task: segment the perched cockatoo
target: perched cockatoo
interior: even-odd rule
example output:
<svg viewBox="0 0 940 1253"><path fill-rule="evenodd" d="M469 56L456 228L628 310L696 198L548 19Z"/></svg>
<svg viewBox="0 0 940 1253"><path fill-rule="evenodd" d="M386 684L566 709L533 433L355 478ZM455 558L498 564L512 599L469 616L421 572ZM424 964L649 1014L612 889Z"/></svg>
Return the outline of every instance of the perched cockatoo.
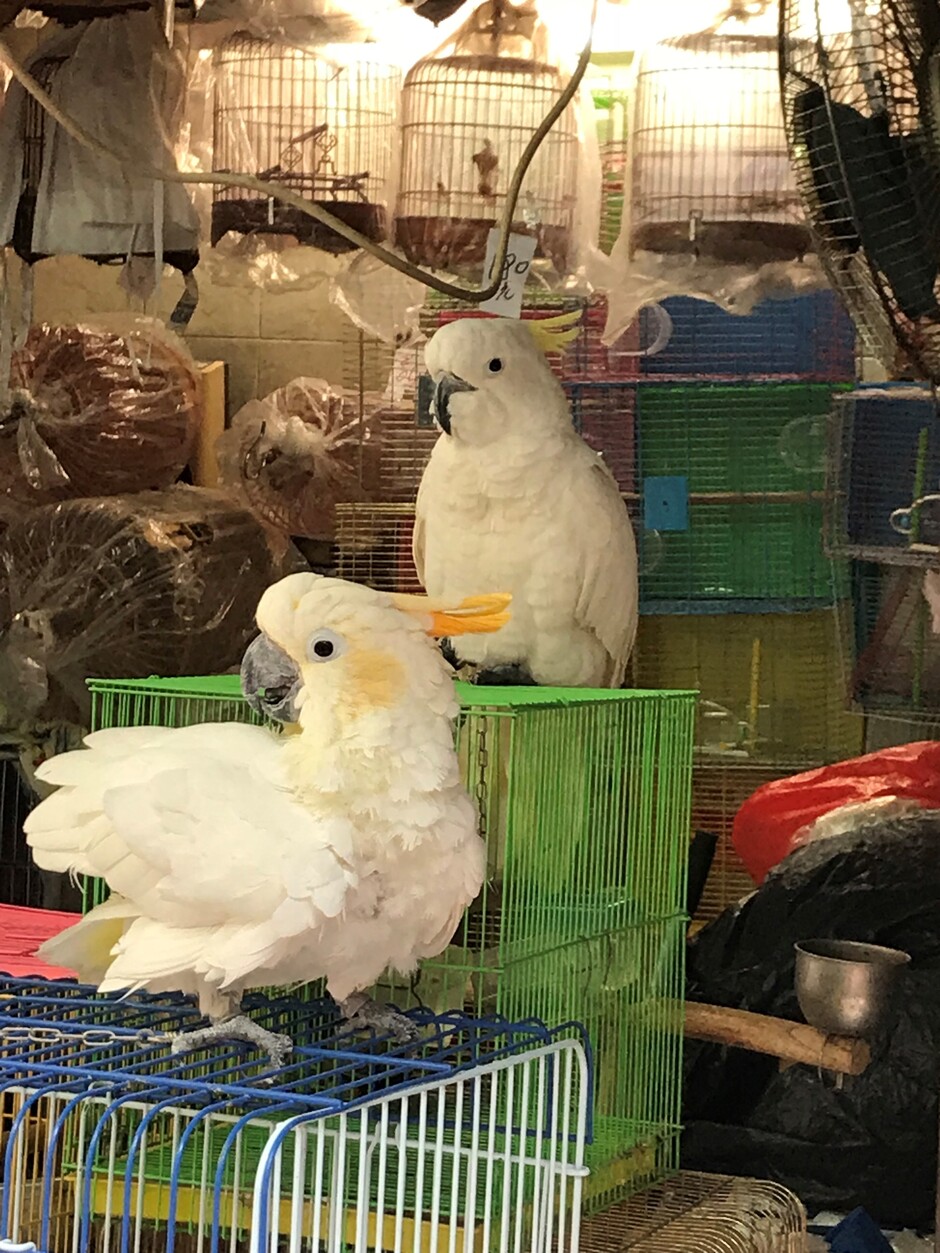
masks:
<svg viewBox="0 0 940 1253"><path fill-rule="evenodd" d="M281 736L266 728L235 723L103 730L87 736L86 747L48 760L37 774L58 789L29 815L24 830L39 867L104 878L111 898L39 950L43 956L107 991L143 989L194 994L214 1026L179 1037L173 1047L186 1050L216 1039L243 1039L267 1051L274 1065L281 1064L291 1044L238 1014L244 989L326 978L328 991L354 1026L401 1033L407 1021L361 996L388 967L404 974L445 949L484 878L485 856L474 805L461 784L452 728L458 711L451 671L431 638L497 630L507 621L507 595L470 599L451 610L424 597L395 596L304 572L282 580L265 592L256 614L260 632L242 663L243 684L253 708L289 725Z"/></svg>
<svg viewBox="0 0 940 1253"><path fill-rule="evenodd" d="M545 320L459 319L441 327L425 347L426 366L434 382L433 412L442 432L426 467L417 497L413 555L419 578L430 595L462 598L478 587L504 587L513 597L512 622L494 638L451 641L458 661L476 670L477 682L534 682L541 685L621 687L637 626L637 555L632 525L615 481L601 460L574 430L565 395L543 355L574 336L570 315Z"/></svg>

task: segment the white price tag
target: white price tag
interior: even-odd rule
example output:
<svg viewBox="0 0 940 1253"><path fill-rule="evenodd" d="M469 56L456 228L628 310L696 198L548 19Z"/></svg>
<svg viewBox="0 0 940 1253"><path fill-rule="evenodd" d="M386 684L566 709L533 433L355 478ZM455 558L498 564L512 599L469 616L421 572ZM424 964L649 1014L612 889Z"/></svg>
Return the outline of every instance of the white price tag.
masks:
<svg viewBox="0 0 940 1253"><path fill-rule="evenodd" d="M482 311L518 319L521 315L524 286L536 247L536 237L510 234L506 259L503 268L501 285L495 296L477 307ZM495 276L493 272L499 236L497 228L489 231L484 266L484 285L489 285Z"/></svg>

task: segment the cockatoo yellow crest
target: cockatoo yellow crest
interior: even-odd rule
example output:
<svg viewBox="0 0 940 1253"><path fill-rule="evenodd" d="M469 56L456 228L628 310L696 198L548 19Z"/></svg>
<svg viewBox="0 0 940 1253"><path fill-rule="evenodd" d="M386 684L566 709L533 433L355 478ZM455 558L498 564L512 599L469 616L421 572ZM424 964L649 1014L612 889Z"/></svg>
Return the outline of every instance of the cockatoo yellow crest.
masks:
<svg viewBox="0 0 940 1253"><path fill-rule="evenodd" d="M115 729L90 734L85 748L45 762L38 777L59 789L35 808L24 826L35 860L43 868L104 878L112 897L43 948L44 955L108 990L141 989L191 992L217 1025L182 1038L181 1048L228 1036L262 1045L276 1062L288 1046L235 1013L245 988L327 979L328 990L355 1022L401 1030L402 1018L368 1007L361 995L388 967L404 974L445 948L483 880L485 857L473 804L460 781L453 729L458 709L452 677L431 636L495 632L507 621L507 595L434 600L399 597L304 572L268 588L257 609L261 634L247 652L241 676L250 705L270 718L294 724L295 734L279 737L266 728L235 723Z"/></svg>
<svg viewBox="0 0 940 1253"><path fill-rule="evenodd" d="M540 350L547 355L552 353L563 352L580 334L581 311L577 310L545 318L523 320L523 324L532 336Z"/></svg>

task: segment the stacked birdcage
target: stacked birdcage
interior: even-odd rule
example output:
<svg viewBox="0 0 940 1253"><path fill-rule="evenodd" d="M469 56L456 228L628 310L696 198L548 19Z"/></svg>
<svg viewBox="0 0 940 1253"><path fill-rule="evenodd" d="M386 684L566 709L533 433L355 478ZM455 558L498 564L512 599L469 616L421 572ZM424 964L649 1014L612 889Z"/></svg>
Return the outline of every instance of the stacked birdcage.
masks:
<svg viewBox="0 0 940 1253"><path fill-rule="evenodd" d="M700 692L693 802L694 825L720 836L713 870L698 916L710 917L739 896L748 880L730 844L730 825L738 804L762 782L805 766L851 756L862 749L862 720L847 712L842 660L851 644L845 612L851 588L847 563L833 563L823 544L829 414L833 396L848 388L855 372L851 324L830 292L763 302L748 316L736 316L702 300L676 296L661 302L671 325L661 351L640 357L637 390L637 507L644 527L640 622L631 678L640 687L692 687ZM640 346L659 336L662 314L644 310L640 317Z"/></svg>
<svg viewBox="0 0 940 1253"><path fill-rule="evenodd" d="M199 1025L199 1013L179 998L100 998L82 985L0 978L0 1116L5 1147L0 1225L4 1247L154 1253L169 1249L288 1249L305 1253L452 1247L520 1253L577 1253L582 1205L591 1080L587 1047L577 1027L550 1030L532 1018L522 1023L413 1012L420 1039L402 1047L344 1037L332 1003L247 997L245 1007L260 1024L291 1035L295 1047L285 1067L273 1074L239 1046L221 1044L186 1056L171 1053L173 1035Z"/></svg>
<svg viewBox="0 0 940 1253"><path fill-rule="evenodd" d="M940 569L940 425L933 388L908 384L863 385L837 400L832 421L828 542L834 556L854 558L852 600L846 604L846 682L850 698L867 713L926 723L940 723L940 638L933 627L940 619L928 599Z"/></svg>
<svg viewBox="0 0 940 1253"><path fill-rule="evenodd" d="M221 44L215 53L214 164L218 170L247 172L265 182L277 183L326 210L365 237L377 241L385 238L388 230L388 195L395 143L395 128L401 83L398 68L382 59L376 45L322 43L306 45L237 33ZM242 188L217 187L213 198L211 238L214 245L228 232L284 234L330 252L344 252L355 246L330 228L288 203Z"/></svg>
<svg viewBox="0 0 940 1253"><path fill-rule="evenodd" d="M488 857L487 883L443 955L422 965L410 985L386 979L375 994L394 1003L521 1019L533 1015L555 1023L575 1019L586 1027L596 1062L587 1201L594 1208L662 1176L677 1165L685 927L684 906L695 695L687 692L592 691L577 689L459 687L462 707L457 745L464 781L478 802ZM96 726L179 725L208 720L253 719L234 679L93 682ZM89 890L89 904L99 899L100 886Z"/></svg>
<svg viewBox="0 0 940 1253"><path fill-rule="evenodd" d="M592 57L590 73L590 87L595 110L602 177L601 215L598 241L603 251L609 254L620 233L625 205L629 165L628 144L631 91L631 53L595 53Z"/></svg>

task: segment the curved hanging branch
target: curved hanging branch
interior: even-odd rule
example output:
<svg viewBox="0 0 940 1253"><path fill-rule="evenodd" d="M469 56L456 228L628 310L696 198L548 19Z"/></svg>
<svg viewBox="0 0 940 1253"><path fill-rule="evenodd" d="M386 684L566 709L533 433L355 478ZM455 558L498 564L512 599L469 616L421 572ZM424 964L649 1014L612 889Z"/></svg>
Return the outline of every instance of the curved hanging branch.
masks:
<svg viewBox="0 0 940 1253"><path fill-rule="evenodd" d="M134 161L101 143L61 110L49 94L15 58L4 38L0 35L0 56L23 87L66 133L94 153L124 169L164 182L246 188L279 200L318 220L347 240L408 277L448 297L474 303L485 303L500 290L502 272L508 250L510 233L517 202L526 173L544 138L572 100L583 78L590 58L598 0L592 0L591 25L588 38L570 80L529 140L512 176L499 222L500 237L494 261L495 278L487 287L469 288L442 279L370 240L327 211L281 184L260 179L248 174L217 171L194 173L162 169L145 161Z"/></svg>

